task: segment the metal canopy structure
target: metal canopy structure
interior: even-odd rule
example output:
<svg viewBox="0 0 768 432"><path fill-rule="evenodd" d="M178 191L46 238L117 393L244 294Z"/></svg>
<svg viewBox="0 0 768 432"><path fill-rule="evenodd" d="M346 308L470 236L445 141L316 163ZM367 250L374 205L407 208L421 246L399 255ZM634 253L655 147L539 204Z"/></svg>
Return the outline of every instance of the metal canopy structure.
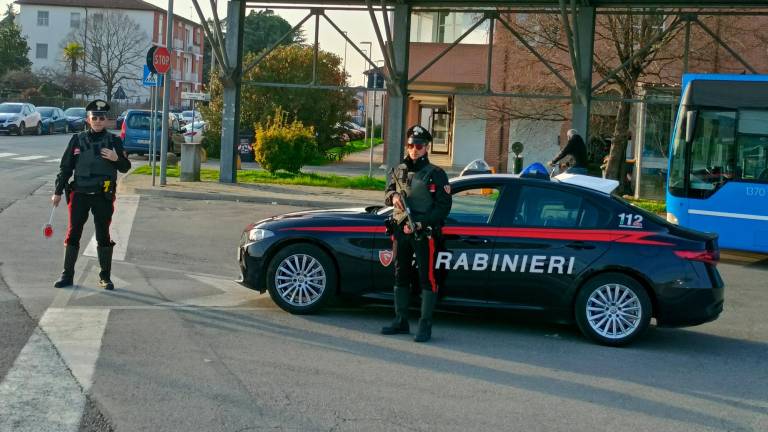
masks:
<svg viewBox="0 0 768 432"><path fill-rule="evenodd" d="M756 73L755 69L697 18L696 14L768 14L768 1L764 0L496 0L470 1L436 0L382 0L374 4L373 0L322 0L322 6L311 0L291 0L289 5L277 1L229 0L226 22L226 37L222 36L222 24L216 13L215 0L209 0L214 13L210 23L203 14L197 0L192 0L212 48L212 54L221 68L224 91L224 108L222 121L221 159L220 182L236 183L235 150L239 134L240 92L242 84L278 87L337 90L359 88L319 84L317 80L318 31L321 19L331 25L373 69L380 69L363 50L325 14L326 10L348 10L367 11L384 61L383 73L387 83L387 138L389 143L385 157L385 166L394 167L402 158L409 87L424 72L433 65L473 30L486 21L490 22L485 90L472 92L419 90L419 93L450 94L571 100L573 127L588 134L591 100L609 100L604 97L594 97L595 92L609 81L611 74L593 86L593 57L595 38L595 23L597 14L662 14L677 17L656 39L637 51L637 56L679 26L686 25L686 51L692 24L698 25L751 72ZM571 95L549 95L502 93L492 92L490 84L494 25L497 21L565 85ZM422 11L481 12L484 17L413 75L408 76L411 13ZM285 39L311 19L315 22L312 82L304 84L243 82L243 76L260 62ZM559 15L565 31L572 73L568 78L546 61L501 15L507 12L547 13ZM246 8L307 9L308 15L250 64L242 66L243 26ZM632 58L610 73L615 75L631 62ZM379 15L384 25L379 25Z"/></svg>

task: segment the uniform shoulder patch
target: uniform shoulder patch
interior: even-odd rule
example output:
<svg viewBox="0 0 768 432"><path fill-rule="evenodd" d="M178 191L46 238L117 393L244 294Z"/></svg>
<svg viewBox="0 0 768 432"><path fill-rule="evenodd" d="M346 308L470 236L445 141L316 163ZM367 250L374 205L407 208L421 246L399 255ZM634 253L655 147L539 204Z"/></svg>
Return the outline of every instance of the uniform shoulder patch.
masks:
<svg viewBox="0 0 768 432"><path fill-rule="evenodd" d="M451 193L451 188L450 184L446 184L443 188L446 193L449 194Z"/></svg>
<svg viewBox="0 0 768 432"><path fill-rule="evenodd" d="M81 152L80 148L78 146L74 146L73 149L73 155L75 156L80 154Z"/></svg>

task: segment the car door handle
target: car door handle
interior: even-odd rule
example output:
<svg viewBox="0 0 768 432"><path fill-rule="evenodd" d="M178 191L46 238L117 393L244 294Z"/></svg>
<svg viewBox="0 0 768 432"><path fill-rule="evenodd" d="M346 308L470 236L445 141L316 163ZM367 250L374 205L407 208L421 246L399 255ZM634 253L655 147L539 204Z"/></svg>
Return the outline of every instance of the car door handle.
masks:
<svg viewBox="0 0 768 432"><path fill-rule="evenodd" d="M574 249L581 250L595 249L595 246L591 244L580 241L576 241L566 245L566 247Z"/></svg>
<svg viewBox="0 0 768 432"><path fill-rule="evenodd" d="M486 238L479 237L473 236L469 236L471 237L466 237L462 238L462 241L469 244L486 244L490 241Z"/></svg>

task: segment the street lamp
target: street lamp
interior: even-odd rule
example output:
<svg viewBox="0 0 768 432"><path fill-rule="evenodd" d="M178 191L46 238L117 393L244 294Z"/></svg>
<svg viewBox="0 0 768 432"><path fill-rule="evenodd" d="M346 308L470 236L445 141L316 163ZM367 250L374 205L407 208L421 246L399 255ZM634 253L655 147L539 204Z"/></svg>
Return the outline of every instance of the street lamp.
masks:
<svg viewBox="0 0 768 432"><path fill-rule="evenodd" d="M344 40L345 40L344 55L343 63L344 81L346 78L346 67L347 51L347 47L348 41L347 43L347 38L345 37ZM345 36L348 35L346 34L349 32L345 31L343 32Z"/></svg>
<svg viewBox="0 0 768 432"><path fill-rule="evenodd" d="M363 45L367 44L368 48L367 53L369 57L373 57L372 50L372 42L367 41L363 41L358 44ZM365 71L368 67L368 62L365 58L364 61L364 66L363 70L365 73ZM367 84L365 81L366 76L364 72L364 81L363 86L367 88Z"/></svg>
<svg viewBox="0 0 768 432"><path fill-rule="evenodd" d="M373 108L371 126L370 148L369 157L369 178L372 178L372 174L373 158L375 134L376 118L376 109L378 102L378 91L377 93L378 85L378 75L380 66L378 66L378 62L385 62L382 60L375 61L373 80Z"/></svg>

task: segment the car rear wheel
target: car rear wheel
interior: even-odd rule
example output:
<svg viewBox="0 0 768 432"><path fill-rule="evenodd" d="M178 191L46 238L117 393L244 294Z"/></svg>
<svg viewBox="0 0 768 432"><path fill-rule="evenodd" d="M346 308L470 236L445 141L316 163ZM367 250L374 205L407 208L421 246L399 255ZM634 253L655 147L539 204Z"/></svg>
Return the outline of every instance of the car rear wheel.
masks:
<svg viewBox="0 0 768 432"><path fill-rule="evenodd" d="M623 346L628 344L638 337L648 328L652 312L651 302L644 288L635 280L627 275L616 273L607 273L598 276L588 281L578 294L575 304L575 313L577 324L584 335L601 344L612 346Z"/></svg>
<svg viewBox="0 0 768 432"><path fill-rule="evenodd" d="M41 122L38 122L36 127L35 134L39 136L40 135L42 135L42 127Z"/></svg>
<svg viewBox="0 0 768 432"><path fill-rule="evenodd" d="M270 262L266 273L268 290L274 302L285 311L295 314L309 314L317 311L334 295L337 279L335 267L330 257L318 247L310 244L303 243L290 245L279 251Z"/></svg>

